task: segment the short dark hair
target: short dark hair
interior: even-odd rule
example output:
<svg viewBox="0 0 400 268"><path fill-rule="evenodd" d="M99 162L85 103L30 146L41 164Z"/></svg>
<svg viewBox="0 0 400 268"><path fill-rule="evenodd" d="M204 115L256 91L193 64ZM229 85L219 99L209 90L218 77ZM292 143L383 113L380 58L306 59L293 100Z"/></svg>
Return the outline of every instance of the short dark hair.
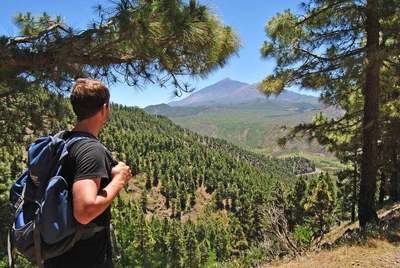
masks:
<svg viewBox="0 0 400 268"><path fill-rule="evenodd" d="M105 104L109 105L110 93L108 88L99 80L83 78L78 78L76 82L72 89L72 92L70 98L74 113L76 114L78 121L81 121L92 117L101 110L102 106Z"/></svg>

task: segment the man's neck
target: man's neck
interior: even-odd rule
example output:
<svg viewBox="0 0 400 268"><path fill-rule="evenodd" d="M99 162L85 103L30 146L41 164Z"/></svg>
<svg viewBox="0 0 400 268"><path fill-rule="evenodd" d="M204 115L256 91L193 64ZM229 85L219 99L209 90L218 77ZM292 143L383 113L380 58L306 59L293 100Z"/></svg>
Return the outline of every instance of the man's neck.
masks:
<svg viewBox="0 0 400 268"><path fill-rule="evenodd" d="M94 124L92 124L86 120L82 120L84 121L78 121L74 128L73 127L72 131L79 131L86 132L91 134L97 138L99 133L99 127L98 127Z"/></svg>

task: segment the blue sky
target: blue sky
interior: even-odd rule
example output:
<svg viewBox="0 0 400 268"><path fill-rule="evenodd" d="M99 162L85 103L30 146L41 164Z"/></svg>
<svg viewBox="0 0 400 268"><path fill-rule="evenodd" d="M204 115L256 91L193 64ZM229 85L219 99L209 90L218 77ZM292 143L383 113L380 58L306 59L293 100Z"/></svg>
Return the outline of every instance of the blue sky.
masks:
<svg viewBox="0 0 400 268"><path fill-rule="evenodd" d="M211 6L214 13L222 19L226 25L230 25L237 31L241 38L243 47L239 52L239 56L232 57L227 65L212 74L206 80L189 80L189 83L198 89L211 85L227 77L242 82L250 84L258 82L273 72L275 62L261 59L259 50L266 38L264 26L276 14L288 9L295 13L300 13L298 6L302 0L197 0L202 3ZM11 17L18 12L24 13L29 11L35 15L41 15L44 11L53 16L59 15L66 18L68 25L76 28L85 29L87 24L95 17L92 7L99 3L110 5L106 0L71 0L67 1L55 0L14 0L3 2L0 11L0 35L15 36L19 34L13 25ZM173 87L161 88L148 83L143 91L120 84L111 86L111 101L128 106L137 106L143 108L149 105L164 103L184 98L189 95L185 93L182 97L172 99Z"/></svg>

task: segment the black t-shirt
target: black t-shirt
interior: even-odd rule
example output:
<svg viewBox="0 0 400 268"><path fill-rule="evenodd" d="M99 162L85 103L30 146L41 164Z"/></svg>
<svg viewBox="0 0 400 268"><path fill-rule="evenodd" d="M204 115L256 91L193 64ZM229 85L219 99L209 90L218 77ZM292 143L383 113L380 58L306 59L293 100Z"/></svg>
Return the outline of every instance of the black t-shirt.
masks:
<svg viewBox="0 0 400 268"><path fill-rule="evenodd" d="M89 138L80 140L71 145L68 151L68 160L62 172L64 177L72 189L72 183L82 179L101 178L100 191L109 183L111 176L111 166L106 154L104 146L93 136L88 133L66 132L61 137L65 139L73 135L77 136L81 135ZM78 241L69 251L57 257L45 261L45 267L95 267L110 260L112 256L112 249L110 241L109 228L99 232L89 239ZM109 226L111 216L109 207L101 214L91 221L99 226Z"/></svg>

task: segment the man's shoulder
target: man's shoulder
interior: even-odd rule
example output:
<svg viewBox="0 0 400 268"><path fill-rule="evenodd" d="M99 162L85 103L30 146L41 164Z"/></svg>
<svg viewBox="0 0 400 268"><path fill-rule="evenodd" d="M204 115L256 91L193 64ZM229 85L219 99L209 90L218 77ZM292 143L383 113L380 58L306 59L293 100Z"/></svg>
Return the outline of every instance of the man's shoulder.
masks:
<svg viewBox="0 0 400 268"><path fill-rule="evenodd" d="M71 135L68 140L70 140L74 138L82 137L84 137L73 142L73 144L69 147L68 151L71 156L80 156L84 158L94 158L101 157L105 154L104 150L105 151L104 147L99 140L98 140L92 135L88 133L88 136L85 135L85 133L76 133Z"/></svg>
<svg viewBox="0 0 400 268"><path fill-rule="evenodd" d="M62 131L57 134L59 137L65 140L73 139L74 138L81 137L89 139L98 141L96 137L90 133L89 132L79 131L72 131L64 130L66 131Z"/></svg>

